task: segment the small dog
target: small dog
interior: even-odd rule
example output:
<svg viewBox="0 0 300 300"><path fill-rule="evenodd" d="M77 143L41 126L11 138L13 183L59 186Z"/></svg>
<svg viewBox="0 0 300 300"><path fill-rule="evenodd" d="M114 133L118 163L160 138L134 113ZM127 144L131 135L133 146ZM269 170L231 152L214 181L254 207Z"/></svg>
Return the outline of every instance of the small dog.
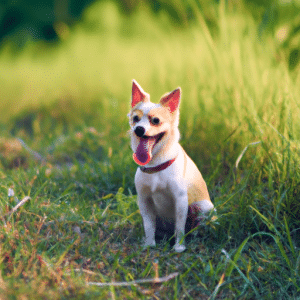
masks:
<svg viewBox="0 0 300 300"><path fill-rule="evenodd" d="M155 230L157 217L173 224L175 228L175 252L183 252L186 248L182 239L185 233L185 227L187 222L196 226L198 216L210 212L214 207L210 199L206 184L195 164L186 153L179 143L179 106L181 95L180 87L163 96L158 104L150 102L150 95L144 92L137 82L133 79L132 90L131 110L129 114L130 123L131 147L133 151L133 159L140 166L137 170L135 177L135 182L138 198L138 205L142 216L145 234L145 246L155 246Z"/></svg>

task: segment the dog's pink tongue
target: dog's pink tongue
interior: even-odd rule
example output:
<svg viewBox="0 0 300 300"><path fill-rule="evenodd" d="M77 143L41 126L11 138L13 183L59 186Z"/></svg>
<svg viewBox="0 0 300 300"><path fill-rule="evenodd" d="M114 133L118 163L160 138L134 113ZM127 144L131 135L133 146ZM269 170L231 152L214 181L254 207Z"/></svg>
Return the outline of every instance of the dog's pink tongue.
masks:
<svg viewBox="0 0 300 300"><path fill-rule="evenodd" d="M152 149L155 142L155 138L150 137L148 138L142 138L141 137L140 142L135 153L133 154L133 158L136 163L143 166L149 163L152 158Z"/></svg>

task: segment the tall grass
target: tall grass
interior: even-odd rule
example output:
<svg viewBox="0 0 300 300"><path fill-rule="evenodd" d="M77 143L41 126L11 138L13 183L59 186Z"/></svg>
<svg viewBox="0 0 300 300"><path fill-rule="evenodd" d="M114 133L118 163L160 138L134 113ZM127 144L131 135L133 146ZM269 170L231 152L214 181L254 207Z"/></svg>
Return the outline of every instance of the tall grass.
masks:
<svg viewBox="0 0 300 300"><path fill-rule="evenodd" d="M186 126L184 134L186 139L195 134L195 128L201 136L206 160L213 153L219 152L219 136L230 137L242 147L259 140L283 146L284 139L297 140L299 131L297 95L299 94L299 76L290 77L286 61L281 60L277 48L278 40L268 37L258 39L257 27L252 18L245 10L241 13L242 8L227 8L223 1L211 9L215 27L208 26L201 11L194 1L189 1L197 18L187 29L173 27L165 14L155 17L144 7L130 18L121 15L113 3L96 3L87 10L81 23L71 30L62 24L57 27L62 39L61 45L49 47L43 43L35 44L28 44L27 48L17 56L11 56L8 44L2 51L0 59L2 67L0 73L3 83L0 111L4 120L27 106L34 106L57 101L71 102L80 109L88 106L92 102L99 101L102 106L101 117L108 119L116 115L125 123L130 93L131 78L135 78L151 95L156 102L162 94L180 85L183 91L182 108L182 126Z"/></svg>

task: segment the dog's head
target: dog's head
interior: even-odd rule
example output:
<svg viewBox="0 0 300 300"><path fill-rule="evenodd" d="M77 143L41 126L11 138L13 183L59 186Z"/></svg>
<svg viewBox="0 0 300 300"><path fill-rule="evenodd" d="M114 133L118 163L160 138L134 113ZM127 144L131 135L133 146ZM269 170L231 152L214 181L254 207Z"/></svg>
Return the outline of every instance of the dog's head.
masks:
<svg viewBox="0 0 300 300"><path fill-rule="evenodd" d="M131 109L129 115L131 130L131 146L134 153L133 158L136 163L143 166L147 164L151 161L152 157L164 149L169 142L179 138L178 126L179 114L179 106L181 94L181 89L178 88L171 92L164 95L158 104L150 102L150 95L144 92L137 82L133 79Z"/></svg>

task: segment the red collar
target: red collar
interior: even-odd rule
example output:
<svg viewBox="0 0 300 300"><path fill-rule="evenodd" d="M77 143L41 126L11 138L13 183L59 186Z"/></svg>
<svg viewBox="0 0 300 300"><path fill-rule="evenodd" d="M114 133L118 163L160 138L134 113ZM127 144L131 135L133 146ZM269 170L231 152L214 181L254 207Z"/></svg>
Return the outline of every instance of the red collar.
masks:
<svg viewBox="0 0 300 300"><path fill-rule="evenodd" d="M140 165L140 170L145 173L151 174L164 170L172 164L176 159L176 156L175 158L159 165L154 167L141 167Z"/></svg>

